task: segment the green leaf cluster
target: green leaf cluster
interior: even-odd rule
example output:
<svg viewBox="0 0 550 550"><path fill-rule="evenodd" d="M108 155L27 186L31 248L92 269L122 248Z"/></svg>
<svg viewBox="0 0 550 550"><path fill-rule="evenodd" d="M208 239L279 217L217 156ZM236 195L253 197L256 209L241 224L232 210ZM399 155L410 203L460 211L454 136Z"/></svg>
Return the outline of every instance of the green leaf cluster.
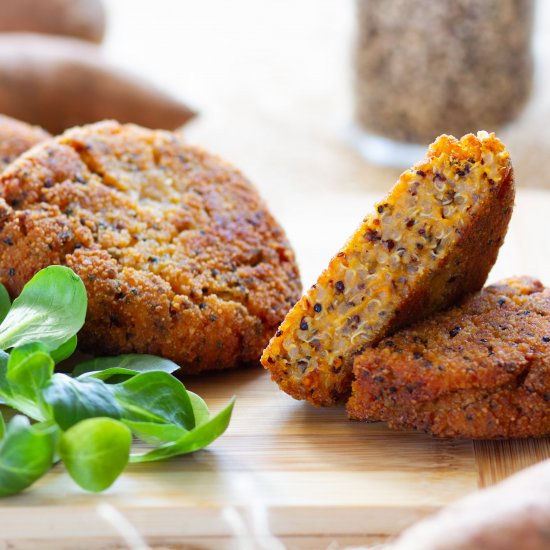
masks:
<svg viewBox="0 0 550 550"><path fill-rule="evenodd" d="M131 354L114 357L95 358L77 365L71 375L55 371L55 365L72 355L77 343L76 335L84 323L87 306L85 287L79 277L67 267L50 266L35 275L12 304L4 287L0 284L0 403L20 412L6 424L0 412L0 496L15 494L27 488L44 475L58 459L62 461L73 480L85 490L99 492L109 487L131 462L157 461L192 452L207 446L225 431L230 421L234 399L216 415L211 415L204 401L185 387L172 373L179 368L174 362L154 356ZM141 453L132 452L133 437L139 439L153 448Z"/></svg>

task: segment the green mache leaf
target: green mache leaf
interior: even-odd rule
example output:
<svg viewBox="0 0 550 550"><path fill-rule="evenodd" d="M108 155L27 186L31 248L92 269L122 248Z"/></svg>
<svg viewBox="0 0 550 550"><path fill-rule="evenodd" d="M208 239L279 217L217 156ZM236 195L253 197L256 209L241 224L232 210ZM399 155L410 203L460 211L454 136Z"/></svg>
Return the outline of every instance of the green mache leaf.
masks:
<svg viewBox="0 0 550 550"><path fill-rule="evenodd" d="M76 349L77 345L77 337L75 333L64 343L56 349L50 352L50 354L56 365L57 364L69 358L73 354Z"/></svg>
<svg viewBox="0 0 550 550"><path fill-rule="evenodd" d="M0 411L0 442L4 437L6 428L4 419L2 414Z"/></svg>
<svg viewBox="0 0 550 550"><path fill-rule="evenodd" d="M177 425L152 422L145 422L133 421L122 419L122 422L129 427L134 435L143 441L152 445L157 445L168 442L172 442L177 440L187 433L187 430Z"/></svg>
<svg viewBox="0 0 550 550"><path fill-rule="evenodd" d="M8 293L4 285L0 284L0 324L4 320L8 313L11 307L11 301Z"/></svg>
<svg viewBox="0 0 550 550"><path fill-rule="evenodd" d="M62 266L50 266L40 271L26 284L21 293L14 301L10 310L0 326L0 348L5 349L21 346L28 343L40 342L50 351L57 349L80 330L84 322L87 306L87 299L86 290L80 278L69 268Z"/></svg>
<svg viewBox="0 0 550 550"><path fill-rule="evenodd" d="M110 487L123 471L128 463L132 439L130 430L122 423L111 418L90 418L74 425L61 436L58 446L58 453L73 480L85 490L93 492L100 492Z"/></svg>
<svg viewBox="0 0 550 550"><path fill-rule="evenodd" d="M9 354L0 349L0 397L4 403L7 396L8 397L11 396L11 390L10 385L7 379L7 367L9 358Z"/></svg>
<svg viewBox="0 0 550 550"><path fill-rule="evenodd" d="M116 375L122 375L128 378L143 372L149 372L160 371L168 373L172 373L180 368L177 364L167 359L156 356L144 354L127 354L113 357L98 357L82 363L76 366L73 372L73 376L77 377L90 376L104 380L107 380Z"/></svg>
<svg viewBox="0 0 550 550"><path fill-rule="evenodd" d="M8 378L8 364L10 360L10 355L0 350L0 399L2 403L17 410L38 421L42 421L48 419L47 408L41 400L37 401L31 390L34 386L34 380L24 380L24 384L19 385ZM16 379L22 374L22 370L16 375ZM12 378L15 373L12 372Z"/></svg>
<svg viewBox="0 0 550 550"><path fill-rule="evenodd" d="M29 390L33 397L37 393L31 388L39 389L44 387L49 381L53 374L54 366L53 360L43 344L37 343L30 343L14 349L10 353L7 366L7 379L9 383Z"/></svg>
<svg viewBox="0 0 550 550"><path fill-rule="evenodd" d="M153 450L143 454L138 455L134 454L130 456L130 462L135 463L157 461L193 452L205 447L224 433L230 421L233 408L236 398L232 398L230 402L224 409L214 416L208 421L198 426L184 435L179 439L173 442L164 444Z"/></svg>
<svg viewBox="0 0 550 550"><path fill-rule="evenodd" d="M44 398L51 408L55 421L64 431L83 420L95 417L121 418L121 409L111 392L110 387L100 380L93 378L89 378L81 380L74 379L67 375L60 373L55 373L43 393Z"/></svg>
<svg viewBox="0 0 550 550"><path fill-rule="evenodd" d="M206 422L210 419L210 413L208 408L204 400L198 395L188 390L187 392L192 404L195 420L195 425L198 426Z"/></svg>
<svg viewBox="0 0 550 550"><path fill-rule="evenodd" d="M17 415L9 423L4 437L0 443L0 496L8 496L19 492L28 487L40 478L49 470L53 462L57 429L52 423L35 424L31 426L27 417Z"/></svg>
<svg viewBox="0 0 550 550"><path fill-rule="evenodd" d="M174 424L188 430L192 429L196 425L191 401L183 384L171 375L165 372L146 372L139 374L124 382L110 386L117 401L122 408L122 417L127 420L142 422L155 422L161 424Z"/></svg>
<svg viewBox="0 0 550 550"><path fill-rule="evenodd" d="M13 349L9 356L7 366L6 379L10 386L11 396L7 403L13 407L37 420L46 420L49 416L49 410L42 397L43 388L47 385L52 376L54 368L53 360L42 344L32 343Z"/></svg>

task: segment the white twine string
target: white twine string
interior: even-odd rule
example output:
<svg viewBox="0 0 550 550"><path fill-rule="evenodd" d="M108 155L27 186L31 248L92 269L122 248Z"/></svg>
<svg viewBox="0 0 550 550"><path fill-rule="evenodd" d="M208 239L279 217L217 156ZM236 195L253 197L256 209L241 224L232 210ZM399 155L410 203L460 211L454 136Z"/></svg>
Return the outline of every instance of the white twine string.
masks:
<svg viewBox="0 0 550 550"><path fill-rule="evenodd" d="M238 485L236 489L239 494L240 500L247 503L243 508L244 514L233 506L226 507L222 512L222 516L232 531L235 541L236 548L248 550L285 550L285 545L273 535L270 529L268 509L253 476L239 477Z"/></svg>
<svg viewBox="0 0 550 550"><path fill-rule="evenodd" d="M110 504L105 502L102 502L97 505L96 509L99 516L109 523L117 532L124 541L130 550L151 550L150 546L145 541L133 524L116 508Z"/></svg>

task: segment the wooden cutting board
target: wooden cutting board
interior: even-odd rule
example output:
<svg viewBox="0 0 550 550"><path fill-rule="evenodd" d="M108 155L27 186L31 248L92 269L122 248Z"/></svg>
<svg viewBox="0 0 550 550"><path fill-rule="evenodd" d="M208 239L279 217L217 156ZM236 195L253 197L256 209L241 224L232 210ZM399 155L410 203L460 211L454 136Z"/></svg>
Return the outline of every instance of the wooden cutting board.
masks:
<svg viewBox="0 0 550 550"><path fill-rule="evenodd" d="M532 463L550 456L550 439L518 441L474 442L467 440L437 440L420 433L390 431L383 423L367 424L348 422L344 409L316 409L282 394L261 368L187 379L188 388L202 395L214 411L219 410L232 394L238 395L234 416L227 433L206 450L164 463L131 466L107 493L90 495L75 486L60 465L26 493L0 501L0 549L25 548L86 549L167 547L172 548L269 548L323 549L378 542L396 534L419 518L480 487L487 486ZM273 205L297 250L305 284L309 284L377 198L367 194L339 195L333 194L298 197L289 204L282 199ZM547 217L550 210L550 193L521 191L508 237L490 280L517 274L532 274L550 284L550 244Z"/></svg>

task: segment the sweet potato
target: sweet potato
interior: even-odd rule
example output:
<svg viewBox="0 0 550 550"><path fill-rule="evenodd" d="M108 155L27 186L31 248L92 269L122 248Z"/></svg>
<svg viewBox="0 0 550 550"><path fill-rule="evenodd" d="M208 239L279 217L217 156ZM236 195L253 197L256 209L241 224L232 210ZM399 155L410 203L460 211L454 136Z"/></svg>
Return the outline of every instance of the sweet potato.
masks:
<svg viewBox="0 0 550 550"><path fill-rule="evenodd" d="M20 33L7 33L0 36L0 112L27 122L39 125L56 135L69 127L110 118L123 122L132 122L151 128L174 129L185 123L196 114L183 103L142 78L110 64L102 56L98 47L77 39Z"/></svg>
<svg viewBox="0 0 550 550"><path fill-rule="evenodd" d="M548 550L550 546L550 459L517 474L494 487L477 492L464 498L406 530L397 541L386 549L389 550Z"/></svg>
<svg viewBox="0 0 550 550"><path fill-rule="evenodd" d="M103 38L105 30L105 10L100 0L0 0L0 32L30 32L70 36L99 43Z"/></svg>

